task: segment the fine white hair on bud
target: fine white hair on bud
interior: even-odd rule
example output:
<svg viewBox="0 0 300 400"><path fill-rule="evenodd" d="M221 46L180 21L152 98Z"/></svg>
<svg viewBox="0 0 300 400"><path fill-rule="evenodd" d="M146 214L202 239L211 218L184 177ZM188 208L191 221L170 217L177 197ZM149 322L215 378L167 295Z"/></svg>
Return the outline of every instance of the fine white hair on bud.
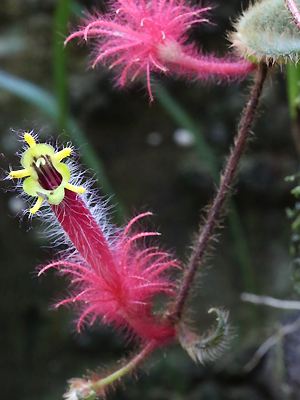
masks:
<svg viewBox="0 0 300 400"><path fill-rule="evenodd" d="M291 62L298 63L300 52L300 31L295 23L291 14L285 5L284 0L262 0L257 1L244 12L235 25L235 32L230 35L230 40L237 51L241 56L256 62L269 62L281 64ZM300 10L300 0L296 0L296 3Z"/></svg>

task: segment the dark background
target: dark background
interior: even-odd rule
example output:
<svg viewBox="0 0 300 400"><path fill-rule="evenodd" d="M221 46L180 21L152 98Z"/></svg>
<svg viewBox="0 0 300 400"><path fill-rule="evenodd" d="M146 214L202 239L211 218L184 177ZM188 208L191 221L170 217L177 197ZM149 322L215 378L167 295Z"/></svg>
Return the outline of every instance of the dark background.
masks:
<svg viewBox="0 0 300 400"><path fill-rule="evenodd" d="M237 243L226 221L214 255L208 262L199 279L192 306L195 324L201 333L213 322L206 316L210 306L223 306L229 310L236 334L230 350L219 360L205 367L195 365L178 345L151 358L140 375L139 381L129 378L111 398L156 400L252 399L289 398L287 384L295 390L295 384L289 381L289 365L285 356L278 361L283 368L279 377L272 354L251 373L245 373L243 367L251 358L256 348L276 330L287 313L241 303L240 294L246 290L282 298L296 297L292 290L291 275L291 258L289 254L290 224L286 217L285 208L294 205L289 186L283 178L297 171L298 161L289 121L284 72L275 68L266 86L258 122L248 151L242 161L234 200L244 233L238 242L246 260L243 264L237 254ZM164 245L170 248L183 260L187 259L192 236L197 229L201 210L211 199L215 185L204 159L200 157L191 135L187 133L187 143L182 144L182 126L172 119L159 100L149 106L146 90L141 83L122 91L114 89L112 77L103 67L93 71L87 70L88 48L71 45L68 49L68 75L70 111L83 131L87 145L92 147L103 164L116 196L111 199L112 204L119 199L130 214L149 208L156 214L154 224L160 228ZM61 398L69 378L82 376L86 371L109 366L131 351L112 330L97 326L78 335L75 331L72 310L49 310L54 300L65 288L64 281L50 273L42 279L36 279L35 267L50 259L55 252L41 232L40 222L19 219L20 210L27 207L14 191L6 192L12 185L4 181L0 202L0 252L1 256L0 301L0 398L14 400L52 400ZM0 69L53 92L53 24L56 0L2 0L0 8ZM246 98L249 82L226 85L206 84L158 77L159 81L188 112L199 128L199 132L216 154L219 168L230 148L240 112ZM38 108L0 87L1 167L5 170L19 162L14 153L20 148L15 132L34 129L43 138L62 138L63 130ZM195 29L191 34L204 51L225 54L228 44L225 33L248 1L217 1L213 24ZM100 6L100 1L81 1L82 8ZM73 16L71 26L79 19Z"/></svg>

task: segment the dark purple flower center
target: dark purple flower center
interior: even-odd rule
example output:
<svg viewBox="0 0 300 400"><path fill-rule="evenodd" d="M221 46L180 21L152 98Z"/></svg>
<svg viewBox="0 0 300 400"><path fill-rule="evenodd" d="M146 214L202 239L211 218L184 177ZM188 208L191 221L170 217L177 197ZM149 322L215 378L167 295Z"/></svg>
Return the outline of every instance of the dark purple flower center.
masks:
<svg viewBox="0 0 300 400"><path fill-rule="evenodd" d="M57 188L61 184L62 180L62 176L55 168L52 163L51 159L49 155L43 155L38 158L34 157L33 160L32 166L36 172L38 176L38 181L42 188L46 190L53 190Z"/></svg>

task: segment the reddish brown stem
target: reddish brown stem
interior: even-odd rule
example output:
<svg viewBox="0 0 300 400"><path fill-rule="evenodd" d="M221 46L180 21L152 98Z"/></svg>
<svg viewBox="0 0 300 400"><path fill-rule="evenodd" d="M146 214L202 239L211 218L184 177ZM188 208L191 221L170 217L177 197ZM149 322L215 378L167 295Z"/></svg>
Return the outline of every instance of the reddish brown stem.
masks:
<svg viewBox="0 0 300 400"><path fill-rule="evenodd" d="M264 83L267 75L268 67L264 64L260 64L257 70L254 83L250 93L249 99L242 113L241 119L238 128L238 132L234 142L234 146L228 159L221 177L220 185L212 205L209 209L204 225L200 231L196 244L190 258L176 299L170 310L168 317L173 323L177 323L180 319L188 296L197 271L198 267L202 265L209 246L212 241L216 229L220 222L225 201L227 199L236 176L239 162L246 147L247 139L249 138Z"/></svg>
<svg viewBox="0 0 300 400"><path fill-rule="evenodd" d="M300 13L295 1L293 0L285 0L286 7L287 7L291 14L293 18L295 23L298 27L300 30Z"/></svg>

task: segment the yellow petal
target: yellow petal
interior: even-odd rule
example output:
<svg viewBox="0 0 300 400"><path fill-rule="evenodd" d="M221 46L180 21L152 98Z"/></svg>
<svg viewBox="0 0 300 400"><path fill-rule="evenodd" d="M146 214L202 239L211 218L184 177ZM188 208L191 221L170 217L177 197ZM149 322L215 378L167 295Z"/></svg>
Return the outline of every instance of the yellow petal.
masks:
<svg viewBox="0 0 300 400"><path fill-rule="evenodd" d="M24 169L20 170L10 171L9 176L12 178L19 179L24 178L30 176L30 171L27 170L27 169Z"/></svg>
<svg viewBox="0 0 300 400"><path fill-rule="evenodd" d="M31 148L35 146L36 144L36 142L34 138L30 133L26 132L24 135L24 139Z"/></svg>
<svg viewBox="0 0 300 400"><path fill-rule="evenodd" d="M65 148L55 154L53 157L54 157L56 161L60 161L59 162L65 158L69 157L70 156L72 152L72 148Z"/></svg>
<svg viewBox="0 0 300 400"><path fill-rule="evenodd" d="M76 186L69 183L66 183L65 188L69 190L78 194L83 194L85 192L85 188L81 186Z"/></svg>
<svg viewBox="0 0 300 400"><path fill-rule="evenodd" d="M39 196L34 206L29 210L31 214L35 214L40 208L42 205L44 199L42 199L44 198Z"/></svg>

